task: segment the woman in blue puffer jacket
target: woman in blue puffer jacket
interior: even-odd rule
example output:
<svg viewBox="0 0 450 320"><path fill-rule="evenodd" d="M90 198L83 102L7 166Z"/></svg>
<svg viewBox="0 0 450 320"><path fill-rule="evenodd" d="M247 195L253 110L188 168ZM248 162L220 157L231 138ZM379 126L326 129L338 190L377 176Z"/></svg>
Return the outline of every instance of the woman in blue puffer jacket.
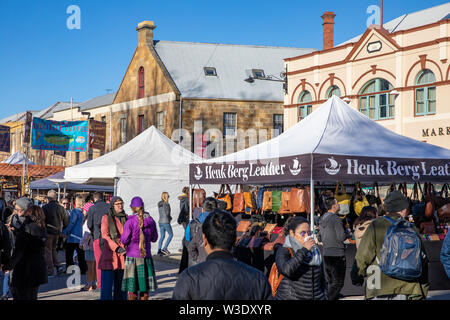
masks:
<svg viewBox="0 0 450 320"><path fill-rule="evenodd" d="M81 239L82 241L83 231L84 215L81 208L82 208L84 204L84 200L82 196L78 195L75 199L75 208L71 211L70 215L70 219L69 223L62 233L67 237L66 248L65 252L66 254L66 268L69 268L70 265L74 265L73 254L76 249L77 255L78 265L80 269L81 274L85 274L87 270L87 265L85 260L84 251L79 246Z"/></svg>

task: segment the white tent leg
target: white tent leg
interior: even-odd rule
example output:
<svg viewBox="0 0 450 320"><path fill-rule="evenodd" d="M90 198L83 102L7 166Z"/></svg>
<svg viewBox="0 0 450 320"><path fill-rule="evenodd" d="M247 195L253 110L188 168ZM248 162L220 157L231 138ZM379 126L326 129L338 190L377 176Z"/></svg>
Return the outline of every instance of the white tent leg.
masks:
<svg viewBox="0 0 450 320"><path fill-rule="evenodd" d="M311 231L314 235L314 214L315 208L314 203L314 181L311 177L310 184L310 213L311 221L310 225L311 227Z"/></svg>
<svg viewBox="0 0 450 320"><path fill-rule="evenodd" d="M60 200L60 185L58 182L57 186L58 184L58 203Z"/></svg>
<svg viewBox="0 0 450 320"><path fill-rule="evenodd" d="M193 219L192 207L193 203L192 198L193 200L192 193L192 185L189 185L189 194L188 198L189 202L189 221Z"/></svg>
<svg viewBox="0 0 450 320"><path fill-rule="evenodd" d="M117 196L117 190L118 178L114 178L114 196Z"/></svg>

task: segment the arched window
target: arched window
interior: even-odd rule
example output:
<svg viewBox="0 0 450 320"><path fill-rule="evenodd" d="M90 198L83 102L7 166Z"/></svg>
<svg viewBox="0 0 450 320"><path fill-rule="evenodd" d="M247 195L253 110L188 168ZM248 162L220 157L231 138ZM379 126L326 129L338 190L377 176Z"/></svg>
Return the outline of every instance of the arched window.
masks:
<svg viewBox="0 0 450 320"><path fill-rule="evenodd" d="M386 79L377 78L369 81L365 84L360 92L360 96L359 100L360 104L360 111L371 119L374 120L386 119L390 119L394 118L395 114L395 97L389 93L394 88Z"/></svg>
<svg viewBox="0 0 450 320"><path fill-rule="evenodd" d="M342 96L341 95L341 92L338 86L331 86L327 91L326 98L328 99L332 97L334 95L338 97Z"/></svg>
<svg viewBox="0 0 450 320"><path fill-rule="evenodd" d="M145 95L145 85L144 68L142 67L140 67L138 73L138 98L143 98Z"/></svg>
<svg viewBox="0 0 450 320"><path fill-rule="evenodd" d="M299 97L298 103L303 105L299 106L298 113L298 121L302 120L308 115L312 112L312 104L310 104L312 101L312 97L309 91L305 90L306 91L302 91Z"/></svg>
<svg viewBox="0 0 450 320"><path fill-rule="evenodd" d="M424 69L417 74L415 85L422 87L415 89L415 114L419 115L436 114L436 87L432 85L428 86L424 86L426 85L435 83L436 81L434 73L428 69Z"/></svg>

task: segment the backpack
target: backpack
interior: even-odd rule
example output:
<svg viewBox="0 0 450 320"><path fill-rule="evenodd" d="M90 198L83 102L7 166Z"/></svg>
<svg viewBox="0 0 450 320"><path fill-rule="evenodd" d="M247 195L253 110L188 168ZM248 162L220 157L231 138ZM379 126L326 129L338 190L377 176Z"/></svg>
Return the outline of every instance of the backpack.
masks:
<svg viewBox="0 0 450 320"><path fill-rule="evenodd" d="M401 218L396 221L390 217L384 216L384 218L393 224L387 230L382 247L380 251L380 261L377 256L377 261L383 273L390 277L406 281L413 281L418 279L422 273L422 252L421 241L418 235L414 229L413 224Z"/></svg>
<svg viewBox="0 0 450 320"><path fill-rule="evenodd" d="M271 268L270 274L268 279L271 286L272 292L272 296L275 297L276 293L281 282L283 278L283 275L278 272L278 269L276 265L276 262L274 262ZM286 248L288 249L291 256L292 257L293 257L293 253L291 248Z"/></svg>

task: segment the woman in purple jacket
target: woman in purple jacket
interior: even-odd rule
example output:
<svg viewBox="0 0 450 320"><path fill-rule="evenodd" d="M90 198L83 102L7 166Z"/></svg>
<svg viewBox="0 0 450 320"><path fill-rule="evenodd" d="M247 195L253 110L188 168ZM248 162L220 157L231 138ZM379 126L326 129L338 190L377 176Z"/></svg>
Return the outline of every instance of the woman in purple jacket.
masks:
<svg viewBox="0 0 450 320"><path fill-rule="evenodd" d="M122 291L128 291L129 300L137 300L139 295L139 300L148 300L149 292L154 292L157 287L155 272L151 252L151 242L156 242L158 237L155 220L146 212L144 212L144 205L143 200L139 197L134 197L131 202L130 206L134 214L125 222L123 233L121 237L121 241L126 248L125 271L122 286Z"/></svg>

